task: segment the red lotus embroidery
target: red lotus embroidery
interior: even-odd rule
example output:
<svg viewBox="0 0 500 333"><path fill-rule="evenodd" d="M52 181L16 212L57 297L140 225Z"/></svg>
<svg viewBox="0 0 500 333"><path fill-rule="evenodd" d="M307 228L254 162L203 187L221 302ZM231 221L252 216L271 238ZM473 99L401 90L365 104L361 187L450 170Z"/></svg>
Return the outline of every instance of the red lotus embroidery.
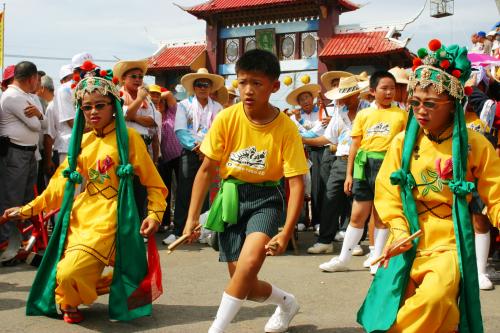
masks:
<svg viewBox="0 0 500 333"><path fill-rule="evenodd" d="M441 158L437 158L439 159L436 159L435 167L439 177L440 178L444 180L453 178L453 166L452 159L450 158L444 162L444 166L441 170Z"/></svg>
<svg viewBox="0 0 500 333"><path fill-rule="evenodd" d="M109 155L107 155L105 159L103 161L99 160L97 161L97 165L99 173L104 174L113 167L115 163Z"/></svg>

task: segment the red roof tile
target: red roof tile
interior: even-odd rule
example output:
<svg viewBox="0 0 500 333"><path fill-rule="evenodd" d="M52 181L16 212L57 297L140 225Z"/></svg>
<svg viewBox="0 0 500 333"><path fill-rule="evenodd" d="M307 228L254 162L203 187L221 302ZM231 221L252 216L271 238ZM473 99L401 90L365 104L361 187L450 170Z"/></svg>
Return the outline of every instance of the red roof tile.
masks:
<svg viewBox="0 0 500 333"><path fill-rule="evenodd" d="M268 7L271 6L287 6L294 3L302 3L307 1L301 0L211 0L207 2L196 6L194 6L186 9L186 11L194 15L207 14L229 11L236 11L244 9ZM360 8L360 6L348 0L339 0L338 3L342 7L344 12L352 11Z"/></svg>
<svg viewBox="0 0 500 333"><path fill-rule="evenodd" d="M321 58L338 58L365 55L366 56L385 54L399 51L404 49L404 47L396 43L391 41L385 37L388 31L376 31L374 32L339 33L333 36L328 42L319 56Z"/></svg>
<svg viewBox="0 0 500 333"><path fill-rule="evenodd" d="M148 69L168 69L185 68L189 68L194 61L204 52L206 51L206 45L189 45L187 46L177 46L165 48L159 53L149 58Z"/></svg>

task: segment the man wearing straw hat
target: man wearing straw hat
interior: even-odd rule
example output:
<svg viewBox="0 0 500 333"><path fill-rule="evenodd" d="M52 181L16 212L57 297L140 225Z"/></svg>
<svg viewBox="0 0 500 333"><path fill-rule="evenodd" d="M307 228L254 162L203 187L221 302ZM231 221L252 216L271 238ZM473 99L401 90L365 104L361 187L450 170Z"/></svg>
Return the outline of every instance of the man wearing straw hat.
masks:
<svg viewBox="0 0 500 333"><path fill-rule="evenodd" d="M294 106L300 106L300 110L294 110L294 114L291 118L297 125L300 133L303 138L316 138L323 135L325 129L322 122L325 117L324 110L314 104L314 99L318 97L321 87L317 84L306 84L291 91L286 99L287 103ZM325 146L306 146L305 149L309 158L312 162L311 173L311 188L312 210L312 225L319 225L320 221L321 203L321 196L324 186L321 181L320 168Z"/></svg>
<svg viewBox="0 0 500 333"><path fill-rule="evenodd" d="M395 77L396 81L396 89L393 104L406 111L407 92L409 80L409 75L407 71L403 68L397 66L390 69L389 72Z"/></svg>
<svg viewBox="0 0 500 333"><path fill-rule="evenodd" d="M330 91L338 87L341 78L346 77L353 76L354 74L344 71L330 71L323 74L320 79L323 86L326 90L326 91ZM329 115L333 115L335 112L336 101L332 101L326 108L327 111Z"/></svg>
<svg viewBox="0 0 500 333"><path fill-rule="evenodd" d="M324 194L322 198L319 235L318 240L314 245L307 250L310 254L329 253L333 252L333 242L338 226L339 217L343 212L349 215L350 209L350 201L344 192L344 185L350 146L352 140L350 134L352 127L352 123L358 111L365 107L365 103L359 99L359 95L367 85L366 82L360 82L353 76L340 78L339 86L327 92L325 96L336 103L339 108L339 112L334 116L325 131L323 135L316 138L303 138L303 142L310 146L323 146L327 144L333 145L336 149L335 151L330 149L325 150L323 157L323 163L328 160L331 165L330 172L326 177L326 182Z"/></svg>
<svg viewBox="0 0 500 333"><path fill-rule="evenodd" d="M224 79L221 75L210 74L206 68L200 68L197 72L184 75L181 79L181 84L186 90L189 97L178 103L177 112L175 120L175 133L183 149L180 159L179 177L174 216L174 233L162 241L167 245L172 243L182 234L187 216L194 179L203 159L203 156L199 149L202 141L209 129L215 117L222 108L222 105L210 98L210 93L217 91L224 86ZM208 210L208 200L204 203L203 212Z"/></svg>

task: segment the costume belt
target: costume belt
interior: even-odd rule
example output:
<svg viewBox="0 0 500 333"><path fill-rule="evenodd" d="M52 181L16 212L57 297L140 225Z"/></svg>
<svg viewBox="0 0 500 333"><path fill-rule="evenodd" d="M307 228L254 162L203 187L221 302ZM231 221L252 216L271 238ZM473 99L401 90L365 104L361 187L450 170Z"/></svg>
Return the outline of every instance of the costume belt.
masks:
<svg viewBox="0 0 500 333"><path fill-rule="evenodd" d="M376 159L383 160L385 156L386 152L378 152L366 151L362 149L359 149L355 158L354 163L354 167L353 178L355 179L364 180L366 179L365 174L365 165L367 162L368 158L372 159Z"/></svg>
<svg viewBox="0 0 500 333"><path fill-rule="evenodd" d="M236 224L238 219L239 200L238 193L238 186L242 184L249 184L264 187L270 187L277 186L281 183L278 181L269 181L261 183L249 183L233 178L229 178L225 180L221 180L220 187L211 207L207 221L204 227L207 229L218 232L224 232L224 223L232 224Z"/></svg>

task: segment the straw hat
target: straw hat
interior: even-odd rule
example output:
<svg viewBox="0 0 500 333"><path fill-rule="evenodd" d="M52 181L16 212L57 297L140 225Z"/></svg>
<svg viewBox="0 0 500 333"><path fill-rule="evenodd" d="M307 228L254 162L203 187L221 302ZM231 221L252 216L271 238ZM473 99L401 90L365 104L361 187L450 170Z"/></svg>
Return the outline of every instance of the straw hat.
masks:
<svg viewBox="0 0 500 333"><path fill-rule="evenodd" d="M148 61L147 59L144 59L140 60L123 60L118 62L114 65L113 70L114 76L118 78L121 82L122 81L124 74L130 70L134 69L138 69L141 70L142 74L145 75L147 71L148 65Z"/></svg>
<svg viewBox="0 0 500 333"><path fill-rule="evenodd" d="M232 96L233 96L237 97L238 95L235 88L232 86L228 86L230 87L226 87L229 95Z"/></svg>
<svg viewBox="0 0 500 333"><path fill-rule="evenodd" d="M345 77L353 76L353 74L348 72L342 71L330 71L323 74L320 79L323 85L327 90L331 90L332 88L331 81L334 79Z"/></svg>
<svg viewBox="0 0 500 333"><path fill-rule="evenodd" d="M229 95L228 90L223 84L223 86L213 93L214 97L213 99L222 105L224 105L228 102L229 98Z"/></svg>
<svg viewBox="0 0 500 333"><path fill-rule="evenodd" d="M355 75L359 82L360 81L368 81L370 77L366 71L362 71L364 72L359 73L361 74Z"/></svg>
<svg viewBox="0 0 500 333"><path fill-rule="evenodd" d="M299 105L298 100L299 95L303 93L308 92L312 94L313 98L316 98L321 90L321 89L320 85L316 84L307 84L302 86L291 91L286 98L286 102L291 105L295 105L293 106Z"/></svg>
<svg viewBox="0 0 500 333"><path fill-rule="evenodd" d="M338 88L333 89L324 94L329 100L338 100L346 98L361 92L369 85L368 81L358 81L355 76L340 78L339 84Z"/></svg>
<svg viewBox="0 0 500 333"><path fill-rule="evenodd" d="M409 75L407 71L403 68L397 66L392 68L388 71L395 77L396 81L396 83L401 84L406 84L406 86L409 82Z"/></svg>
<svg viewBox="0 0 500 333"><path fill-rule="evenodd" d="M220 89L220 88L224 86L224 79L222 76L215 74L210 74L206 68L199 68L196 73L191 73L184 75L181 79L181 83L188 93L188 95L193 95L194 91L193 84L195 80L202 79L209 79L212 83L212 91L216 91Z"/></svg>

